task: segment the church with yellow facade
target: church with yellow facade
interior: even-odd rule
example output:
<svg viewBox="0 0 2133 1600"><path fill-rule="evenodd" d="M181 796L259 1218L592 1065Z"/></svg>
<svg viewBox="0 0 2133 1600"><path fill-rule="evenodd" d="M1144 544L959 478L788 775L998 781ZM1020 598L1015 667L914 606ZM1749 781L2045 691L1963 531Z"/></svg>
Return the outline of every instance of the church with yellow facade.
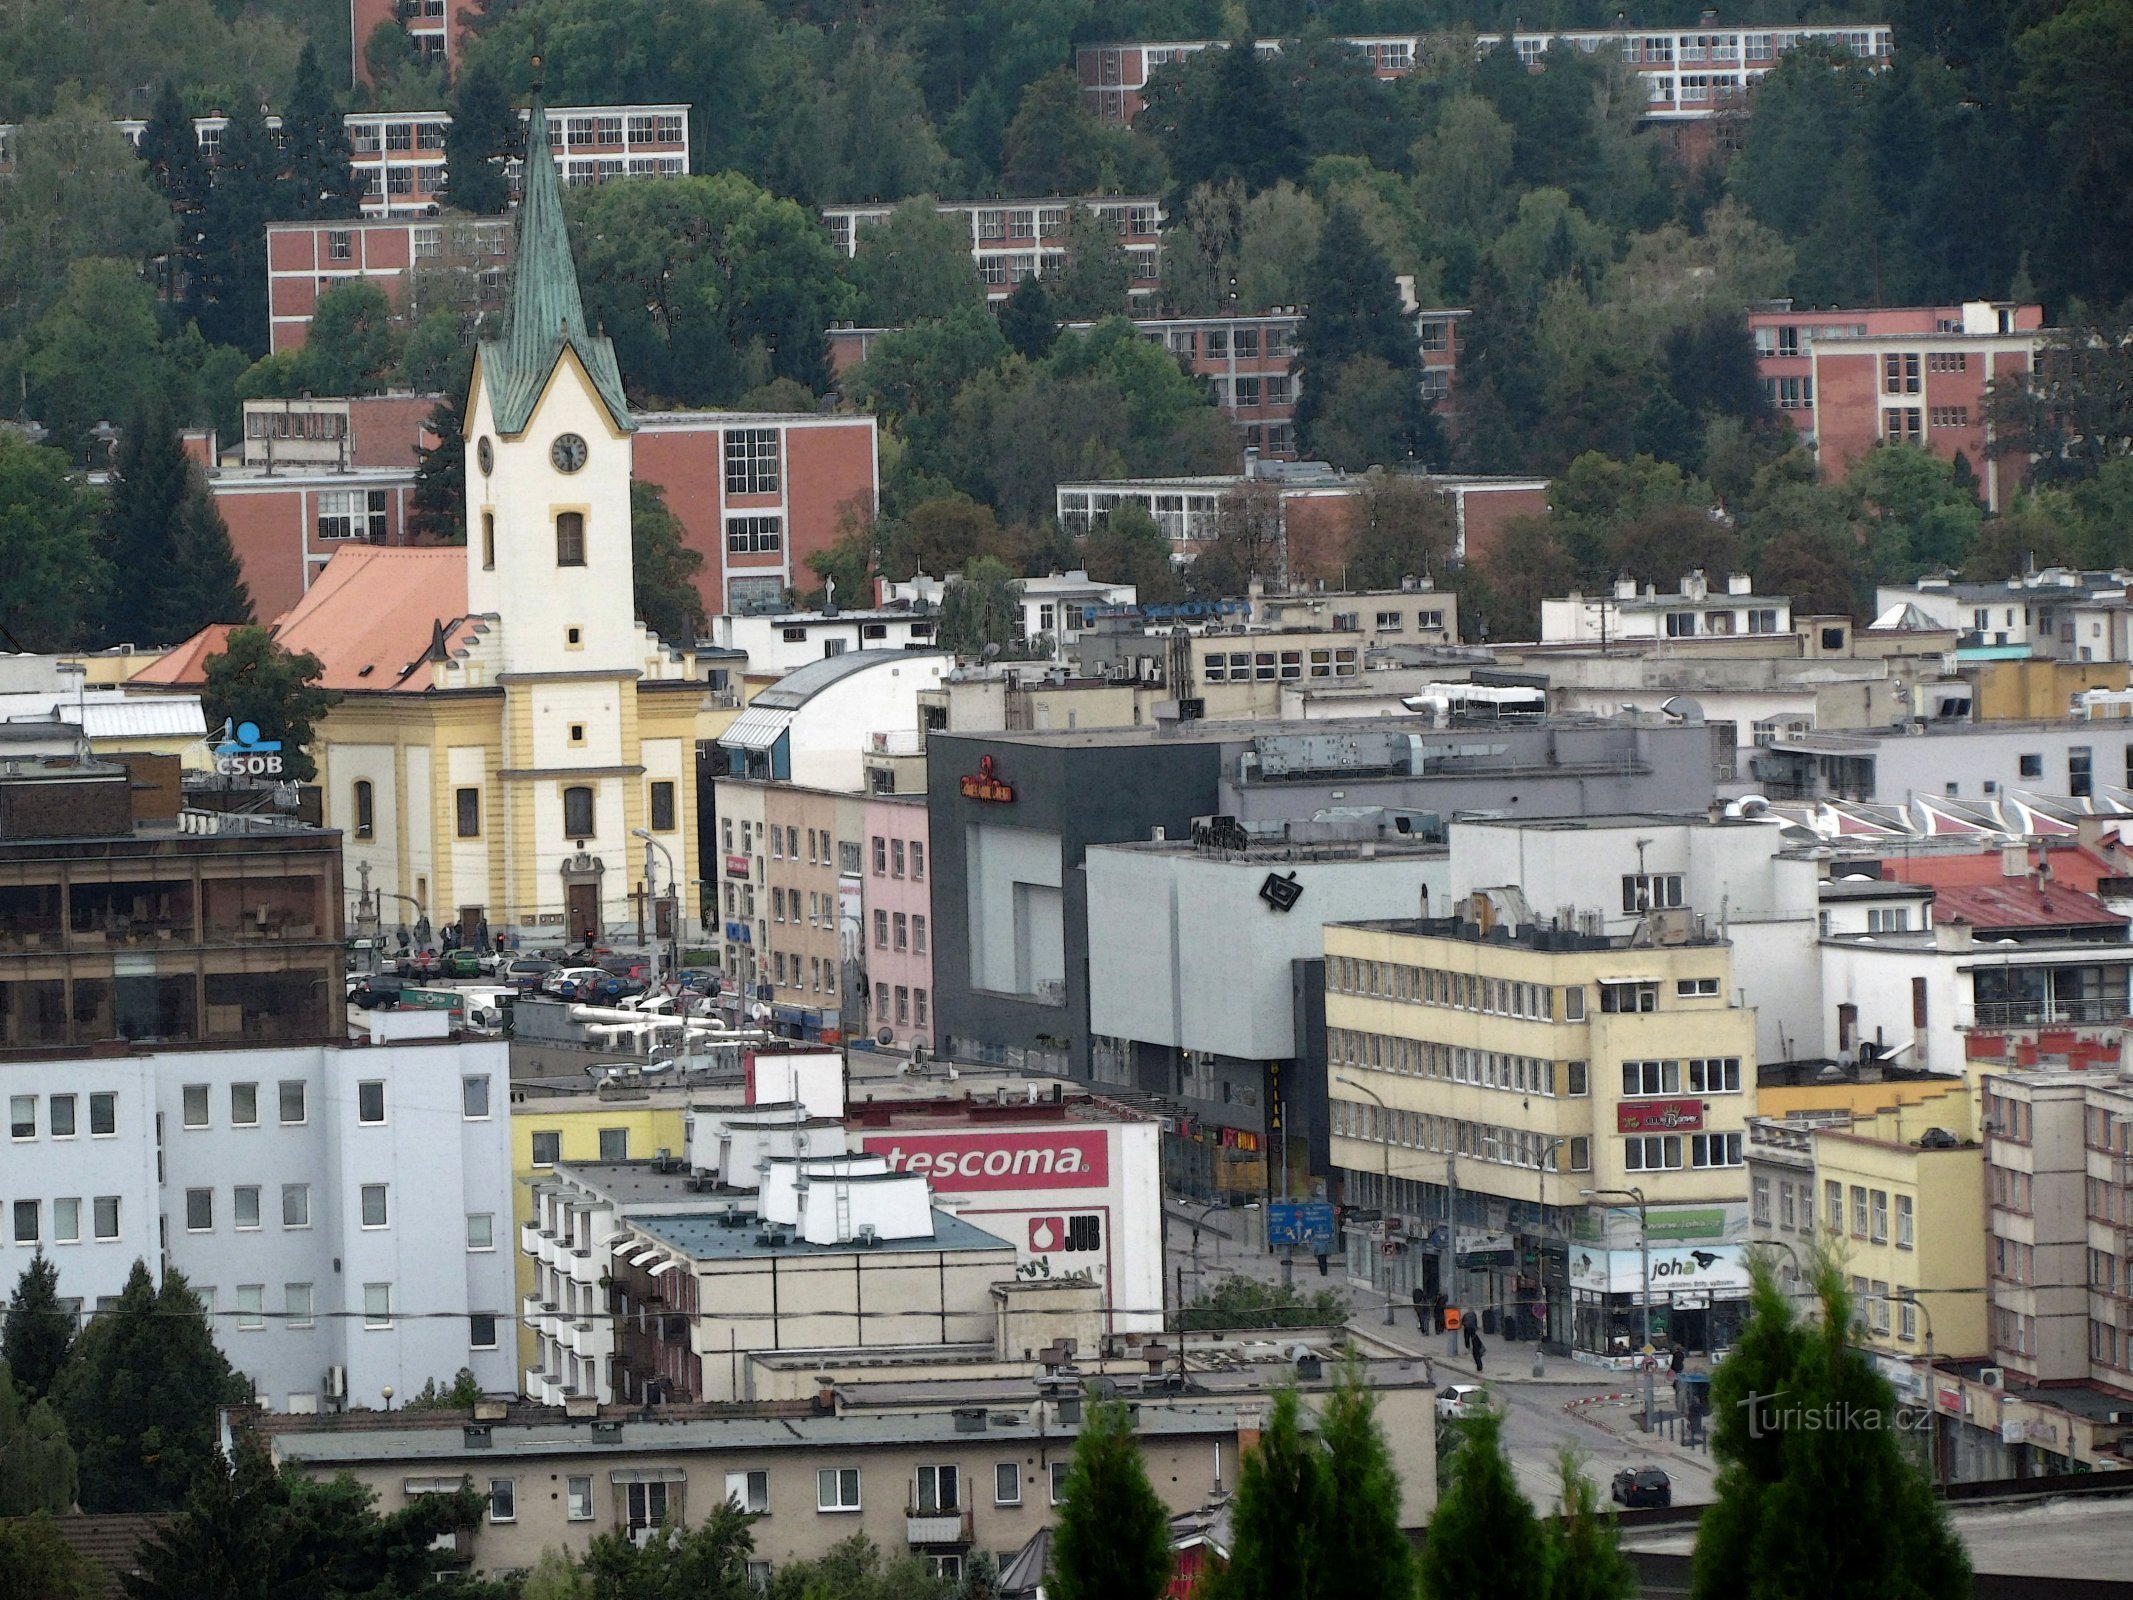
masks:
<svg viewBox="0 0 2133 1600"><path fill-rule="evenodd" d="M542 108L532 113L512 287L502 336L479 346L464 414L467 543L461 548L343 548L273 630L282 646L320 659L324 686L342 694L312 743L328 825L342 830L350 895L366 865L385 921L577 944L653 923L640 894L674 895L685 918L694 906L697 859L695 749L728 722L690 650L665 644L635 619L630 516L633 429L610 340L587 329ZM136 677L141 685L197 688L228 630L200 634Z"/></svg>

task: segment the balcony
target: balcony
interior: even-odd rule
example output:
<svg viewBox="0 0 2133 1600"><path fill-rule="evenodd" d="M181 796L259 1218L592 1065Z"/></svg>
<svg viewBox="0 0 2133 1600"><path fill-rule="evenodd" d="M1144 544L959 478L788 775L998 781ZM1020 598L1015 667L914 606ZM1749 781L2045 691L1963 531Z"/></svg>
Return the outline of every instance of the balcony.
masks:
<svg viewBox="0 0 2133 1600"><path fill-rule="evenodd" d="M2128 1001L2124 995L2112 997L2053 1000L2027 999L1975 1002L1970 1026L1980 1028L2037 1028L2084 1025L2113 1027L2127 1020Z"/></svg>
<svg viewBox="0 0 2133 1600"><path fill-rule="evenodd" d="M912 1546L969 1545L973 1539L971 1511L919 1511L906 1508L907 1544Z"/></svg>
<svg viewBox="0 0 2133 1600"><path fill-rule="evenodd" d="M537 1223L528 1221L520 1226L520 1248L522 1254L537 1257L541 1240L543 1235Z"/></svg>

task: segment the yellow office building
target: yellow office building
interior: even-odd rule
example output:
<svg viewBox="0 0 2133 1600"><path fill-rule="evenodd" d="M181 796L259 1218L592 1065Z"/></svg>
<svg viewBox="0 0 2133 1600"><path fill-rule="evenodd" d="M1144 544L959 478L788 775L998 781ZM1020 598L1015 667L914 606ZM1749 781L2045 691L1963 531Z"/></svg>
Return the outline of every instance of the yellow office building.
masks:
<svg viewBox="0 0 2133 1600"><path fill-rule="evenodd" d="M1743 1128L1755 1109L1754 1013L1731 1004L1730 946L1682 912L1656 914L1634 935L1613 937L1542 925L1505 926L1493 901L1478 896L1461 918L1337 925L1325 929L1327 1050L1332 1154L1348 1202L1384 1211L1390 1238L1371 1240L1369 1272L1396 1300L1417 1292L1496 1315L1497 1326L1600 1358L1627 1359L1649 1302L1655 1341L1673 1337L1698 1350L1729 1345L1744 1306L1746 1215ZM1439 1254L1448 1196L1457 1187L1461 1269L1444 1284Z"/></svg>

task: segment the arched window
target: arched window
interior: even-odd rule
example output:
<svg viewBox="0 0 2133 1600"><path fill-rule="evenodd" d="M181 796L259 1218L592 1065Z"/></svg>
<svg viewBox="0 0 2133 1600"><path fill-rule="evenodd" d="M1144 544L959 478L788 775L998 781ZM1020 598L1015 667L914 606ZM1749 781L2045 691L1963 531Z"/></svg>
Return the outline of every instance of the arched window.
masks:
<svg viewBox="0 0 2133 1600"><path fill-rule="evenodd" d="M584 515L578 512L561 512L556 518L557 565L562 566L581 566L586 565Z"/></svg>
<svg viewBox="0 0 2133 1600"><path fill-rule="evenodd" d="M593 789L587 786L573 786L563 789L564 832L573 839L582 840L596 833Z"/></svg>
<svg viewBox="0 0 2133 1600"><path fill-rule="evenodd" d="M357 780L353 787L354 823L355 836L360 839L367 839L374 836L374 813L373 786L369 780Z"/></svg>

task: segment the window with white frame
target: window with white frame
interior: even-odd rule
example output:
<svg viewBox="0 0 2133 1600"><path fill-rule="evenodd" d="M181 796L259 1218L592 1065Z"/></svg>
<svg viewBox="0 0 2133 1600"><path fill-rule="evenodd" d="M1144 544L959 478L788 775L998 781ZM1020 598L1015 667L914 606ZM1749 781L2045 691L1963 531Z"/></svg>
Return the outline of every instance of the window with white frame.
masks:
<svg viewBox="0 0 2133 1600"><path fill-rule="evenodd" d="M857 1468L823 1468L818 1470L818 1512L856 1512L861 1509L860 1474Z"/></svg>
<svg viewBox="0 0 2133 1600"><path fill-rule="evenodd" d="M1742 1085L1740 1059L1736 1057L1719 1058L1692 1058L1688 1063L1688 1088L1691 1093L1702 1094L1739 1093Z"/></svg>
<svg viewBox="0 0 2133 1600"><path fill-rule="evenodd" d="M1735 1167L1743 1165L1742 1136L1738 1133L1693 1134L1691 1141L1691 1165L1696 1168L1712 1168Z"/></svg>
<svg viewBox="0 0 2133 1600"><path fill-rule="evenodd" d="M922 1465L916 1469L914 1507L920 1515L949 1513L960 1509L959 1486L959 1470L954 1464L940 1465Z"/></svg>
<svg viewBox="0 0 2133 1600"><path fill-rule="evenodd" d="M1678 873L1640 873L1622 875L1622 912L1635 914L1657 909L1676 908L1685 904L1683 875Z"/></svg>
<svg viewBox="0 0 2133 1600"><path fill-rule="evenodd" d="M384 490L357 490L321 490L317 497L317 536L322 542L358 538L382 541L388 534L388 492Z"/></svg>
<svg viewBox="0 0 2133 1600"><path fill-rule="evenodd" d="M1628 1171L1660 1171L1679 1170L1682 1165L1682 1140L1676 1135L1629 1137L1624 1142L1624 1168Z"/></svg>
<svg viewBox="0 0 2133 1600"><path fill-rule="evenodd" d="M994 1503L999 1506L1018 1506L1022 1502L1020 1464L1012 1460L995 1463Z"/></svg>
<svg viewBox="0 0 2133 1600"><path fill-rule="evenodd" d="M768 1470L729 1471L724 1475L727 1500L744 1513L760 1515L769 1513Z"/></svg>

